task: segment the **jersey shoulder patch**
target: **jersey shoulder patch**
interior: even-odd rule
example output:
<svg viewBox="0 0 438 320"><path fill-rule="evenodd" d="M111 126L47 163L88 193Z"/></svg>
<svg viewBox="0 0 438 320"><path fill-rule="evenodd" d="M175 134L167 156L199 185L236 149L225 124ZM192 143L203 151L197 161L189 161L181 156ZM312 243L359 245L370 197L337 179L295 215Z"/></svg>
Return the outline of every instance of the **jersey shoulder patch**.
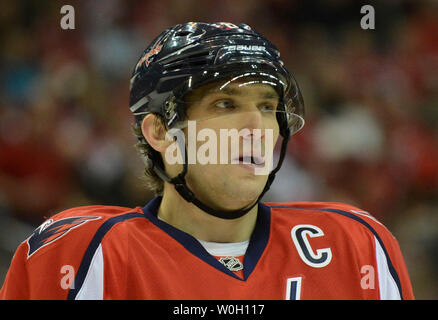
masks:
<svg viewBox="0 0 438 320"><path fill-rule="evenodd" d="M81 229L85 225L92 221L99 221L99 223L91 228L86 228L85 233L93 233L102 223L110 218L117 216L126 212L132 212L133 209L120 207L104 206L84 206L65 210L53 216L44 222L37 228L33 232L25 241L28 247L27 255L27 259L43 248L49 246L62 238L68 234L75 233L75 230ZM89 234L87 238L92 237L94 234ZM83 236L83 232L79 236Z"/></svg>
<svg viewBox="0 0 438 320"><path fill-rule="evenodd" d="M69 217L60 219L55 221L52 218L46 221L35 230L32 234L27 240L28 250L27 259L40 249L48 245L61 238L74 229L80 226L89 221L93 220L102 219L98 216L83 216L81 217Z"/></svg>

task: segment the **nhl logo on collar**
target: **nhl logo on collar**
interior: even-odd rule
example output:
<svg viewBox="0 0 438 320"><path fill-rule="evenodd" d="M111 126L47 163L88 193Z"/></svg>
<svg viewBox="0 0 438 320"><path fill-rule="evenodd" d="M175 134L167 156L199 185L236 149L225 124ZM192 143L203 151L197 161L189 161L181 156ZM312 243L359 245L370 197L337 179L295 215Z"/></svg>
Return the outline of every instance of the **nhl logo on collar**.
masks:
<svg viewBox="0 0 438 320"><path fill-rule="evenodd" d="M223 264L225 266L231 271L239 271L243 269L243 265L241 261L238 258L234 257L223 257L219 259L219 262Z"/></svg>

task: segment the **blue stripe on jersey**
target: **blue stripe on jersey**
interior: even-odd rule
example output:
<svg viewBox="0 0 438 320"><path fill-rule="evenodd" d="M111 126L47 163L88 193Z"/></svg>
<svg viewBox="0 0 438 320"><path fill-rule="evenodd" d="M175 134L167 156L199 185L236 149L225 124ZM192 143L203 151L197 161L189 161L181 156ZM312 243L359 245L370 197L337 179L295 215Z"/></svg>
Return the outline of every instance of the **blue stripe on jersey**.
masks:
<svg viewBox="0 0 438 320"><path fill-rule="evenodd" d="M108 231L116 224L123 221L134 218L139 217L144 217L143 214L136 212L132 212L111 218L104 222L99 228L95 234L88 247L83 257L79 268L75 278L74 289L70 289L68 295L67 300L74 300L79 292L84 282L90 266L93 257L103 238Z"/></svg>
<svg viewBox="0 0 438 320"><path fill-rule="evenodd" d="M387 260L389 270L393 278L396 283L401 299L403 299L401 284L399 277L395 269L388 253L384 245L384 244L379 235L371 225L366 222L366 221L350 212L337 209L323 208L325 209L304 208L296 207L281 205L273 205L269 208L279 208L296 209L303 210L320 211L336 213L347 217L359 222L370 230L374 235L383 249L385 256Z"/></svg>
<svg viewBox="0 0 438 320"><path fill-rule="evenodd" d="M243 271L245 280L248 278L256 266L268 243L270 234L271 215L270 208L263 204L259 202L258 209L258 214L255 228L252 235L245 255L244 262L244 269Z"/></svg>
<svg viewBox="0 0 438 320"><path fill-rule="evenodd" d="M173 238L185 247L188 251L213 267L236 279L245 281L254 269L264 250L269 240L270 220L270 208L260 203L259 203L257 220L255 228L251 237L249 245L245 254L243 274L244 274L244 279L242 279L223 265L214 257L208 253L198 240L189 234L178 229L157 218L158 209L162 199L161 197L157 197L149 202L143 209L146 218Z"/></svg>

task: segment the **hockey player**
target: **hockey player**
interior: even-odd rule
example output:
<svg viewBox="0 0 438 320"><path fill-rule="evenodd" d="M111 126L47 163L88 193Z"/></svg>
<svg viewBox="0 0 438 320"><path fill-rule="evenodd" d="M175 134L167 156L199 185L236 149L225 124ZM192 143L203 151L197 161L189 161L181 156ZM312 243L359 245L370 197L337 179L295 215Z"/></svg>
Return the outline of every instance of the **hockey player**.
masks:
<svg viewBox="0 0 438 320"><path fill-rule="evenodd" d="M138 147L146 165L146 178L157 197L143 207L129 208L97 205L73 208L56 214L34 231L17 249L0 294L0 299L413 299L413 292L405 264L397 241L385 227L365 211L347 204L324 202L263 203L260 198L267 192L282 164L290 137L304 126L304 105L298 85L281 60L279 51L270 41L244 24L192 22L171 27L158 36L143 53L135 67L130 85L130 109L135 116L134 130L138 139ZM237 132L238 147L223 142ZM278 159L273 156L275 144L279 148ZM269 168L268 172L258 174L257 169Z"/></svg>

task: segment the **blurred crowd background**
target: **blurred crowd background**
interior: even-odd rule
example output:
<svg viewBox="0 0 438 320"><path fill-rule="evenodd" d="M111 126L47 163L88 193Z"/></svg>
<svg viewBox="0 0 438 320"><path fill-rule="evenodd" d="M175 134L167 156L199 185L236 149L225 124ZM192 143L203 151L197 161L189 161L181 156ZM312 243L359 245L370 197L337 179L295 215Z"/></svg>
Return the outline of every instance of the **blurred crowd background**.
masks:
<svg viewBox="0 0 438 320"><path fill-rule="evenodd" d="M416 299L438 299L438 2L422 0L386 0L376 1L330 0L305 1L283 0L187 0L137 1L133 0L77 1L30 0L26 1L2 0L0 4L0 95L0 283L2 283L15 249L47 217L66 208L91 204L104 204L134 207L146 204L153 196L142 181L143 165L134 146L135 140L131 130L132 118L128 110L129 81L133 66L149 42L168 26L189 21L246 23L272 40L280 48L283 59L295 75L302 89L306 105L306 127L292 138L287 159L272 189L264 198L270 201L336 201L350 203L368 211L385 224L398 239L410 273ZM365 4L374 5L376 17L375 30L362 30L360 7ZM62 30L60 9L63 4L73 5L75 12L75 30Z"/></svg>

